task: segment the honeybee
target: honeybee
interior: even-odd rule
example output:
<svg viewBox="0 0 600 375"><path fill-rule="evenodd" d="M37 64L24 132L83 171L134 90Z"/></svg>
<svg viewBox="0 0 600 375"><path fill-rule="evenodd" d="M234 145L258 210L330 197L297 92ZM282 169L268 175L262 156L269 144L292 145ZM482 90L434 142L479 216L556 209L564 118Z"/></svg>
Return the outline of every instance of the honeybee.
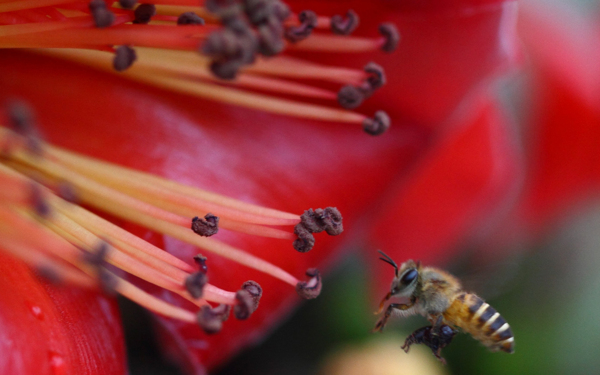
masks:
<svg viewBox="0 0 600 375"><path fill-rule="evenodd" d="M419 329L409 336L402 348L407 352L411 345L417 343L423 343L430 347L438 359L444 362L440 355L441 349L450 343L456 332L452 327L457 327L470 334L485 346L492 351L514 352L514 337L509 325L506 321L496 310L475 294L466 292L462 288L460 282L453 276L444 271L431 267L422 267L420 263L409 260L405 262L399 267L391 258L381 251L378 252L383 256L379 258L395 268L395 276L391 284L391 289L383 299L376 314L380 314L384 309L385 304L392 298L408 298L408 303L390 303L385 310L384 314L377 323L373 331L382 331L391 315L403 317L419 314L427 317L432 326Z"/></svg>

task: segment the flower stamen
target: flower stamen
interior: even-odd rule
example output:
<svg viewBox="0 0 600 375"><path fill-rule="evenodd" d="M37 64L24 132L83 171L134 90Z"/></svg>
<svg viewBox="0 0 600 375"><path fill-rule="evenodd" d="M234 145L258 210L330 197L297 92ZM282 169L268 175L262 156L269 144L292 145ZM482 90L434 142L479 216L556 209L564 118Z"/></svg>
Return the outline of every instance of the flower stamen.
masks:
<svg viewBox="0 0 600 375"><path fill-rule="evenodd" d="M34 22L0 26L0 48L54 49L53 55L107 71L128 72L123 77L173 91L261 111L283 115L332 122L362 125L369 117L347 110L356 108L374 92L364 83L373 73L338 67L320 66L309 61L312 52L370 53L380 48L390 53L398 43L399 35L393 24L380 25L381 38L347 37L358 25L358 15L350 9L345 16L320 16L310 10L292 14L286 5L278 0L249 2L235 1L225 3L206 1L203 6L188 0L152 0L136 6L134 1L108 4L102 0L93 0L89 3L48 0L23 0L0 4L0 12L20 8L48 15L50 22ZM343 84L339 94L317 84L300 84L296 79L313 79ZM281 54L287 49L306 52L301 59L292 59ZM304 102L303 98L324 100L323 105ZM336 97L344 109L330 108ZM333 35L312 32L331 28ZM295 96L294 100L277 97L281 94ZM266 63L261 56L277 56ZM255 91L270 93L274 96L260 94ZM238 90L222 86L236 86Z"/></svg>
<svg viewBox="0 0 600 375"><path fill-rule="evenodd" d="M211 238L201 237L194 233L216 235L217 221L225 229L291 240L292 232L270 226L291 226L302 223L300 216L243 202L217 194L176 183L159 177L117 166L48 145L40 139L29 111L14 107L9 112L15 131L0 126L0 148L3 152L0 161L0 233L5 235L0 243L8 253L25 252L16 256L36 269L45 270L59 279L79 285L100 287L108 292L117 292L155 312L188 322L197 321L209 311L222 319L225 308L211 308L210 302L232 306L237 319L247 319L257 307L263 289L256 282L246 282L238 292L226 291L208 283L206 258L195 257L200 270L195 272L192 266L126 231L80 206L79 202L214 253L277 278L293 286L304 298L314 298L320 289L315 281L318 271L310 271L311 281L301 281L279 267L247 252ZM201 313L197 315L152 296L125 280L117 269L180 296L199 308ZM322 213L322 228L311 230L315 233L324 230L333 235L331 218L342 219L330 208L310 212ZM194 232L190 228L192 213L197 213L200 208L210 208L212 212L224 215L223 220L212 214L193 220Z"/></svg>

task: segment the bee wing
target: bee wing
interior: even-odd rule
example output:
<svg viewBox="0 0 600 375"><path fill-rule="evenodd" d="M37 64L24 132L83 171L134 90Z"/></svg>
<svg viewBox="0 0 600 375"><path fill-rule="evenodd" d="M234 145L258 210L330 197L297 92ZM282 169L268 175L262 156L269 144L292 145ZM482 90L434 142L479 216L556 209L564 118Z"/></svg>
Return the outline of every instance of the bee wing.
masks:
<svg viewBox="0 0 600 375"><path fill-rule="evenodd" d="M518 254L499 259L483 259L473 252L459 259L456 259L450 267L453 273L458 276L461 281L464 290L478 294L486 300L501 296L512 289L517 283L517 277L520 273L522 257Z"/></svg>

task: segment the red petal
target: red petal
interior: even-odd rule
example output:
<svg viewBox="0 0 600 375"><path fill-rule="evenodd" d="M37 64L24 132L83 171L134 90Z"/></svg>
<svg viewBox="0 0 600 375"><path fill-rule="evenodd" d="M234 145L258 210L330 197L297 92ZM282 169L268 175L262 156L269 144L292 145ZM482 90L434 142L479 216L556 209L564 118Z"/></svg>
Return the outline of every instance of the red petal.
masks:
<svg viewBox="0 0 600 375"><path fill-rule="evenodd" d="M532 1L524 4L520 28L520 32L527 48L532 76L531 108L531 112L526 124L530 163L525 188L518 208L497 232L516 233L514 240L530 239L549 229L567 214L581 206L589 197L598 196L600 185L600 170L598 163L600 156L600 67L597 63L600 59L600 49L592 47L600 45L600 28L595 19L588 19L569 7ZM506 237L500 234L497 238Z"/></svg>
<svg viewBox="0 0 600 375"><path fill-rule="evenodd" d="M53 286L41 281L24 264L4 255L0 251L0 341L0 368L3 374L39 375L96 374L126 374L125 354L118 310L115 301L96 293Z"/></svg>
<svg viewBox="0 0 600 375"><path fill-rule="evenodd" d="M600 49L591 46L600 46L600 26L568 9L546 7L534 7L530 5L526 10L522 24L522 34L528 46L537 69L536 112L533 117L533 128L536 133L531 146L535 150L532 160L529 190L524 202L525 218L536 232L554 220L562 213L593 193L597 196L600 180L600 126L600 68L597 63L600 59Z"/></svg>
<svg viewBox="0 0 600 375"><path fill-rule="evenodd" d="M515 135L494 102L485 96L472 106L473 110L454 120L447 126L459 128L452 133L441 136L433 147L408 176L401 178L385 198L385 208L374 223L375 234L371 241L373 250L372 258L377 259L374 249L380 248L399 262L411 258L429 263L443 263L451 254L450 249L468 236L477 235L510 201L518 185L521 168L518 151L515 145ZM379 272L382 283L389 284L389 272Z"/></svg>

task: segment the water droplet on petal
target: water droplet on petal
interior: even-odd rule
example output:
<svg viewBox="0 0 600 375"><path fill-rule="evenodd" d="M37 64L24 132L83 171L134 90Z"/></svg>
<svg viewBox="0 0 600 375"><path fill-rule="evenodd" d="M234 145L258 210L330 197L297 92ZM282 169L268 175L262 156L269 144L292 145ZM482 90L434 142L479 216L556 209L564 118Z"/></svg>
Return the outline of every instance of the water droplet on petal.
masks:
<svg viewBox="0 0 600 375"><path fill-rule="evenodd" d="M51 373L54 375L66 375L66 365L63 356L57 353L53 352L49 352L49 357Z"/></svg>
<svg viewBox="0 0 600 375"><path fill-rule="evenodd" d="M42 310L41 307L35 304L28 302L27 303L28 307L31 312L36 319L42 320L44 319L44 315Z"/></svg>

